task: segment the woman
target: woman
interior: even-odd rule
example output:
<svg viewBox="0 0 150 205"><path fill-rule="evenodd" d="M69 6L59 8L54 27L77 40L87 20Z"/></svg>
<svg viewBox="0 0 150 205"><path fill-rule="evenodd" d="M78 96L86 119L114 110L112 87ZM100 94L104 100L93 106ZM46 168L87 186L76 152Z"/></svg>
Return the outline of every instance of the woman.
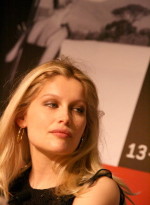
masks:
<svg viewBox="0 0 150 205"><path fill-rule="evenodd" d="M35 204L82 205L84 204L89 205L118 205L125 204L124 198L125 194L118 182L112 176L110 171L102 169L98 150L99 121L102 116L98 109L98 98L95 86L88 76L77 68L66 58L52 61L42 65L30 71L22 81L13 95L1 119L0 126L0 148L1 152L0 167L0 186L1 194L9 200L8 204Z"/></svg>

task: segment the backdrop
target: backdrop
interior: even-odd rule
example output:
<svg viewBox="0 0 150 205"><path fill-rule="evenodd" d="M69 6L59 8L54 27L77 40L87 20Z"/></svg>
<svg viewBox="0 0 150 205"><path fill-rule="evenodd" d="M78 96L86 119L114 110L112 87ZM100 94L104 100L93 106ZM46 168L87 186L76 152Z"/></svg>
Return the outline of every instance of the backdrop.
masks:
<svg viewBox="0 0 150 205"><path fill-rule="evenodd" d="M17 0L11 3L7 0L2 3L2 15L1 48L2 49L0 62L1 68L1 79L0 83L1 89L1 113L7 103L7 98L18 76L37 65L57 57L63 54L71 57L77 61L82 69L93 79L97 86L100 100L100 108L105 113L102 123L101 140L99 143L99 147L104 167L109 169L116 175L123 179L137 196L132 197L133 201L138 205L148 205L150 202L150 193L149 189L150 179L150 128L149 124L150 120L150 96L149 92L150 84L150 66L149 62L150 58L150 0L108 0L52 0L33 0L21 1Z"/></svg>

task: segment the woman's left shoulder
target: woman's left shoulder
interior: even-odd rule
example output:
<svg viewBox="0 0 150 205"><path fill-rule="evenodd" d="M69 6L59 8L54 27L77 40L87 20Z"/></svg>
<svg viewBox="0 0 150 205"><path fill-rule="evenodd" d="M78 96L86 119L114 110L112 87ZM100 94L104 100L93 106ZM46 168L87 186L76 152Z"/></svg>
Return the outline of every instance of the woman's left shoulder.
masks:
<svg viewBox="0 0 150 205"><path fill-rule="evenodd" d="M119 205L120 199L120 193L119 188L115 181L108 177L104 176L94 181L96 182L92 184L85 193L81 194L80 196L75 198L73 205L79 205L84 204L89 205L93 204L94 205Z"/></svg>

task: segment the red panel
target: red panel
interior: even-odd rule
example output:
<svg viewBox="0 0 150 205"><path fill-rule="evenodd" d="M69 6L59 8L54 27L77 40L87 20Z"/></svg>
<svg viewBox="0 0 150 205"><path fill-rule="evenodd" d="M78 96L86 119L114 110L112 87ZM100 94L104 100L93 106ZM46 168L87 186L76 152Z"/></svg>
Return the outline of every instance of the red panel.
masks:
<svg viewBox="0 0 150 205"><path fill-rule="evenodd" d="M137 205L149 205L150 203L150 173L148 173L131 169L127 168L120 167L116 167L108 165L103 165L105 168L110 170L111 172L112 170L113 175L115 175L123 180L130 188L134 193L140 192L138 195L134 196L131 197L132 201ZM131 204L127 199L127 205Z"/></svg>

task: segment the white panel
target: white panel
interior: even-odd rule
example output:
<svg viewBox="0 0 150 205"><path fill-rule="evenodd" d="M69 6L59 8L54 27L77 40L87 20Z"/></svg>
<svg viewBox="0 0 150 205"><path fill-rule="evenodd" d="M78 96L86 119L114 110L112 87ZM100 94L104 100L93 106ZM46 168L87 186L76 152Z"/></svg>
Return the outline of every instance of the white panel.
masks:
<svg viewBox="0 0 150 205"><path fill-rule="evenodd" d="M62 46L61 50L61 54L67 55L74 58L76 61L80 62L81 67L89 74L96 84L97 86L100 100L101 110L104 110L105 114L103 120L102 129L102 133L103 143L99 143L99 147L101 152L102 158L103 163L111 165L117 166L119 161L122 150L136 104L143 81L145 75L149 60L150 56L150 48L141 46L133 46L120 44L99 42L93 41L79 41L65 40Z"/></svg>

